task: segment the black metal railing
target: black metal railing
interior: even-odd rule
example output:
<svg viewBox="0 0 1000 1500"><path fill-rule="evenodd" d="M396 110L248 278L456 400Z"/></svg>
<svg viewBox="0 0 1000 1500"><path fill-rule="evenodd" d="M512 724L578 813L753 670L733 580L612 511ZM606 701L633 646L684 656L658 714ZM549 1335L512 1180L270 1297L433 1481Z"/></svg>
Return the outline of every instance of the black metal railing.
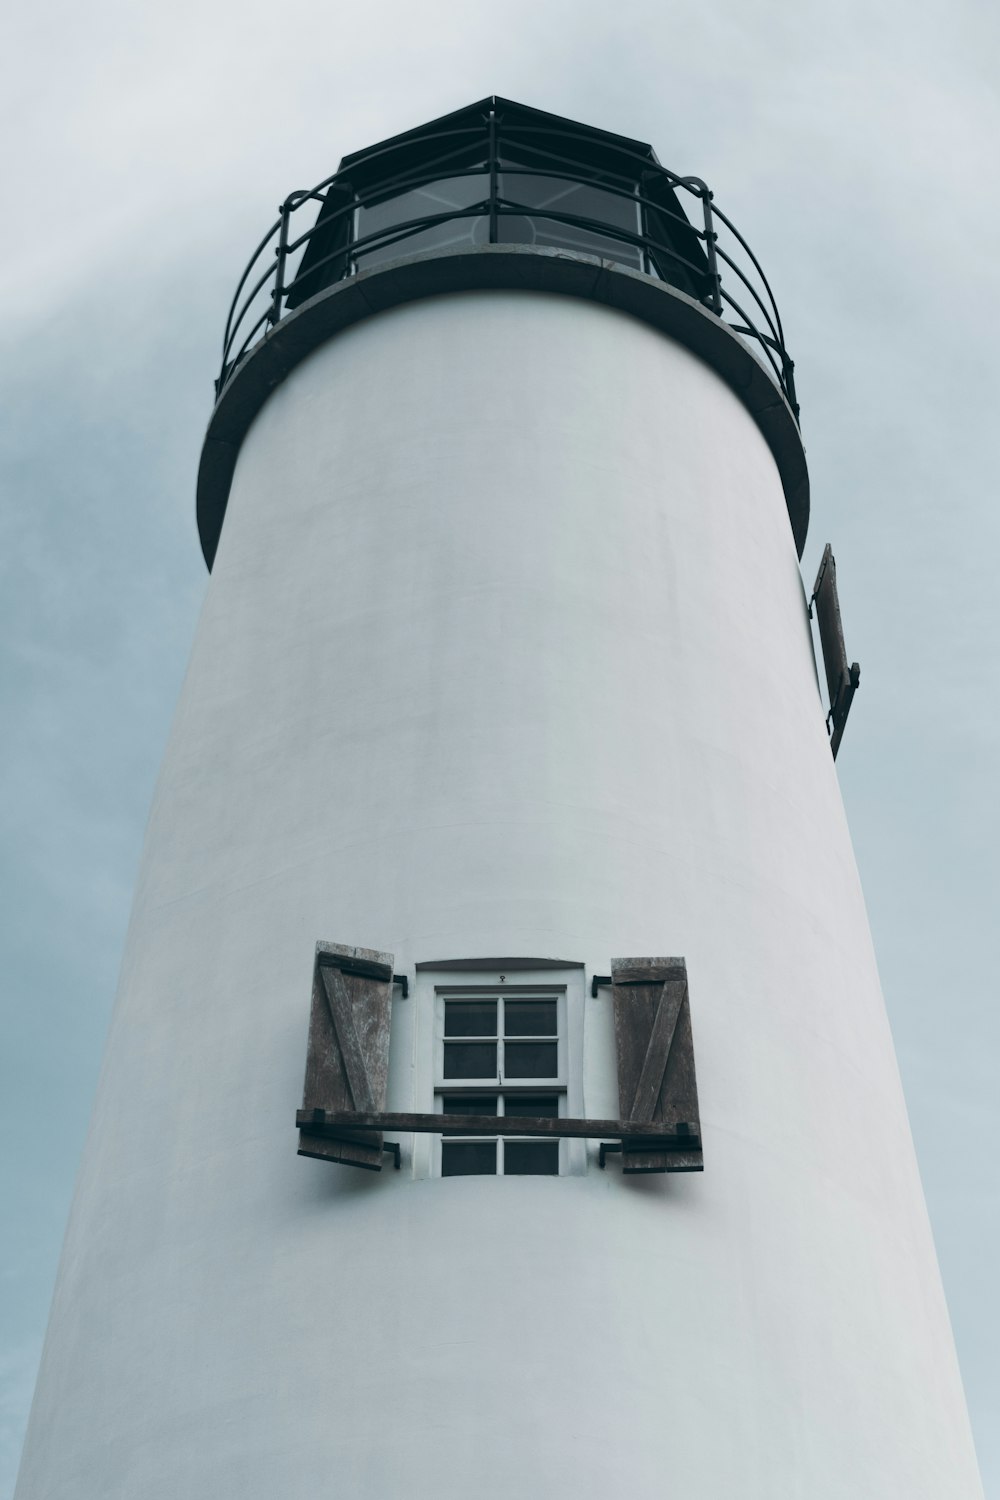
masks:
<svg viewBox="0 0 1000 1500"><path fill-rule="evenodd" d="M217 396L221 394L239 364L268 331L309 298L373 265L411 253L493 244L534 244L597 255L672 285L690 295L749 342L798 417L793 371L776 303L758 259L700 178L675 174L659 164L648 147L498 100L488 100L459 114L345 159L338 171L310 189L291 193L253 254L239 282L227 318Z"/></svg>

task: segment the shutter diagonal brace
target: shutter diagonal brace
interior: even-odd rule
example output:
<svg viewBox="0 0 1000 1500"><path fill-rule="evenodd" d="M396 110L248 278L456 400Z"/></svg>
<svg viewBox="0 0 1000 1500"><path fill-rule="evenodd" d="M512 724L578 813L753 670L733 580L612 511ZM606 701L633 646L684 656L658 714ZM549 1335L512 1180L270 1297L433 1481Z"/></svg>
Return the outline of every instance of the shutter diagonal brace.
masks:
<svg viewBox="0 0 1000 1500"><path fill-rule="evenodd" d="M607 1152L621 1153L625 1174L703 1170L686 964L682 958L643 957L612 959L612 986L621 1112L630 1115L634 1125L615 1140L602 1142L598 1162L603 1167ZM676 1133L676 1140L690 1132L691 1142L687 1153L652 1139L661 1128Z"/></svg>
<svg viewBox="0 0 1000 1500"><path fill-rule="evenodd" d="M341 1053L348 1084L356 1111L363 1113L374 1113L375 1105L371 1090L367 1068L354 1022L350 998L339 969L324 965L320 969L325 994L334 1030Z"/></svg>
<svg viewBox="0 0 1000 1500"><path fill-rule="evenodd" d="M628 1115L631 1119L651 1120L661 1088L687 987L686 981L665 981L662 988L635 1094Z"/></svg>

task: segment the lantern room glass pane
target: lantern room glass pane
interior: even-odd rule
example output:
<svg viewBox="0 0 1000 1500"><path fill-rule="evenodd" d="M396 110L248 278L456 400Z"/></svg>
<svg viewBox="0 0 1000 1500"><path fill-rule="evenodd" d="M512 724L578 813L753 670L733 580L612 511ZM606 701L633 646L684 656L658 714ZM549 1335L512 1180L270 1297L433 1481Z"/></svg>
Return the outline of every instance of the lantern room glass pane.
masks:
<svg viewBox="0 0 1000 1500"><path fill-rule="evenodd" d="M497 234L500 242L544 245L579 250L585 253L600 255L640 270L643 264L643 253L640 247L617 237L600 233L599 225L606 225L637 237L641 234L639 207L635 199L607 191L593 184L540 175L505 172L499 176L499 194L511 206L530 208L536 212L522 215L503 207L499 213ZM593 221L593 226L561 222L545 213L546 208L551 212Z"/></svg>
<svg viewBox="0 0 1000 1500"><path fill-rule="evenodd" d="M538 174L507 171L499 175L499 193L513 204L537 211L549 210L589 219L633 233L638 231L639 223L636 200L626 194L609 191L592 183Z"/></svg>
<svg viewBox="0 0 1000 1500"><path fill-rule="evenodd" d="M358 208L354 241L361 241L373 236L379 237L372 246L359 246L356 255L359 264L367 267L417 251L487 243L489 238L489 221L486 206L489 196L489 175L482 172L465 176L440 179ZM421 219L460 214L422 229L414 225L407 231L399 230L401 226ZM483 204L484 214L470 216L466 211Z"/></svg>

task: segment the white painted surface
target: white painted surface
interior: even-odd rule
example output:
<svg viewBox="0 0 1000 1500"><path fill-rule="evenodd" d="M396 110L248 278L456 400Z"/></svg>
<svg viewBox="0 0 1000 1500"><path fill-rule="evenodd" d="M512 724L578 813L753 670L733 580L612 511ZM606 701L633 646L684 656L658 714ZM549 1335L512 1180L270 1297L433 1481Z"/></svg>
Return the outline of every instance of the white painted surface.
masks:
<svg viewBox="0 0 1000 1500"><path fill-rule="evenodd" d="M313 356L271 397L244 443L199 634L153 808L112 1033L60 1273L17 1500L273 1500L544 1497L675 1496L690 1500L974 1500L981 1492L860 891L818 700L800 580L777 472L753 421L712 372L652 330L608 309L556 298L492 292L411 304L351 329ZM557 1180L370 1177L294 1156L315 939L389 949L402 972L419 961L513 955L573 959L606 974L612 954L684 953L689 967L706 1158L703 1176L625 1181L615 1166ZM607 999L585 1000L584 1106L602 1114L614 1074ZM390 1107L427 1106L414 1085L414 999L395 1006Z"/></svg>

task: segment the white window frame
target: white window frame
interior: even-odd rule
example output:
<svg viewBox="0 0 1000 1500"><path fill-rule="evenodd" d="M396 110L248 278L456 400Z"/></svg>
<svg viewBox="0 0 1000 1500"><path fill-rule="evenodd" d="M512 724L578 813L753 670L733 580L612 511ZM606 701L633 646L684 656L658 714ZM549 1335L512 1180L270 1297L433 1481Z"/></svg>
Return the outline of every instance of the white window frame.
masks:
<svg viewBox="0 0 1000 1500"><path fill-rule="evenodd" d="M557 985L529 986L505 983L497 986L437 986L435 996L435 1053L437 1061L434 1108L436 1113L443 1113L444 1098L449 1095L496 1100L496 1108L483 1111L506 1115L506 1099L513 1096L530 1097L541 1094L557 1099L559 1115L566 1116L566 987ZM511 1080L504 1077L506 1042L522 1039L516 1035L508 1036L506 1029L506 1007L508 1003L555 1002L557 1067L555 1075ZM446 1078L444 1064L449 1043L476 1042L477 1038L448 1038L445 1031L445 1014L448 1003L464 1001L494 1002L496 1009L495 1036L481 1039L495 1044L497 1051L497 1080L481 1078ZM492 1142L496 1148L496 1172L492 1174L470 1174L505 1176L505 1144L509 1140L537 1140L531 1136L499 1135L488 1137L449 1136L448 1140L456 1144ZM443 1138L436 1138L438 1175L442 1174ZM562 1142L557 1142L559 1149L557 1176L562 1170ZM546 1037L526 1036L525 1040L552 1040L551 1034Z"/></svg>
<svg viewBox="0 0 1000 1500"><path fill-rule="evenodd" d="M583 1114L583 1038L585 979L583 966L525 969L512 959L506 967L489 969L470 963L469 969L418 969L414 991L416 1088L424 1108L443 1115L443 1097L448 1093L498 1100L498 1111L503 1114L503 1095L556 1095L561 1118ZM557 1003L557 1075L548 1078L502 1079L503 1013L497 1006L498 1080L444 1078L444 1001L491 999L555 999ZM441 1136L422 1136L414 1139L414 1172L417 1177L441 1177ZM578 1175L586 1170L586 1150L584 1141L559 1139L559 1176ZM539 1139L511 1134L507 1136L467 1138L454 1135L450 1140ZM503 1176L502 1147L498 1148L497 1176Z"/></svg>
<svg viewBox="0 0 1000 1500"><path fill-rule="evenodd" d="M567 1056L566 1021L566 991L564 985L523 985L507 982L493 986L463 986L439 985L435 987L435 1050L438 1063L435 1085L435 1092L517 1092L528 1093L565 1091ZM557 1071L555 1075L540 1078L504 1077L505 1042L552 1040L551 1036L505 1036L505 1016L506 1002L550 1001L555 999L557 1012ZM446 1078L443 1065L446 1048L451 1043L490 1041L496 1040L498 1074L496 1082L482 1078ZM444 1031L445 1005L455 1001L488 1001L492 999L498 1001L496 1037L446 1037Z"/></svg>

